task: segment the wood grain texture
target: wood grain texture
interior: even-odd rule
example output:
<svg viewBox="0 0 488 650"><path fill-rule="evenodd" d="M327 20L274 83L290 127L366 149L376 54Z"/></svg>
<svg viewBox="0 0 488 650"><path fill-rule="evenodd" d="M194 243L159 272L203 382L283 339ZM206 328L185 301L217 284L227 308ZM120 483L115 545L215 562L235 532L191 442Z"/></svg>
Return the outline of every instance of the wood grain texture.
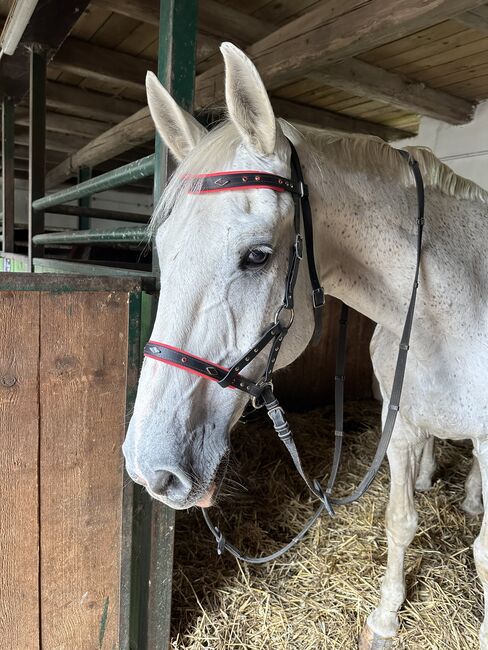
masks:
<svg viewBox="0 0 488 650"><path fill-rule="evenodd" d="M39 649L38 634L39 611L38 606L38 437L39 433L38 382L39 296L38 292L22 293L0 291L0 541L0 650L35 650Z"/></svg>
<svg viewBox="0 0 488 650"><path fill-rule="evenodd" d="M340 311L340 302L328 296L326 300L323 331L319 344L315 347L309 346L296 361L278 374L275 381L276 393L282 404L295 410L303 410L333 403L334 391L335 361ZM350 310L348 326L345 395L346 400L366 399L371 398L373 373L369 350L369 345L374 328L374 323L357 312Z"/></svg>
<svg viewBox="0 0 488 650"><path fill-rule="evenodd" d="M41 518L41 625L43 650L114 650L118 645L123 465L121 447L124 434L127 353L128 293L108 292L47 293L42 295L41 312L42 343L40 364L41 392L40 514Z"/></svg>

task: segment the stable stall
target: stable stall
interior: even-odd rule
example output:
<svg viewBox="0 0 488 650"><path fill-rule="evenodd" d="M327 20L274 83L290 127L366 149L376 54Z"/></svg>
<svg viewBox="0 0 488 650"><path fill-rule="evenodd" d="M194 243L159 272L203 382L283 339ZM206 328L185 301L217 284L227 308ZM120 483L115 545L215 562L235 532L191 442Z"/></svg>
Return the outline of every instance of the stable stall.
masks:
<svg viewBox="0 0 488 650"><path fill-rule="evenodd" d="M0 409L5 490L0 526L11 530L2 543L9 567L0 595L5 649L116 647L125 650L210 647L342 648L351 646L377 589L374 562L385 552L381 544L368 551L380 529L378 503L385 501L386 472L350 522L346 516L321 524L291 562L278 565L279 590L265 593L273 574L242 570L227 559L221 565L201 547L206 534L191 514L178 518L173 621L171 608L175 512L150 499L123 475L121 449L125 414L131 411L144 342L149 339L158 287L158 259L146 226L175 164L155 131L145 100L145 71L154 71L178 103L208 127L222 118L223 70L217 47L226 39L238 44L252 57L268 89L276 116L332 134L360 133L403 144L428 120L456 130L471 123L478 103L488 97L488 7L480 0L373 0L367 2L234 0L39 0L35 2L0 0L0 95L2 103L2 196L0 273ZM301 525L311 505L291 481L286 490L274 476L275 461L285 482L289 478L266 433L252 455L237 444L239 464L251 477L256 467L254 498L262 503L260 515L266 518L266 498L272 514L267 526L229 511L225 515L238 531L238 542L272 547ZM340 304L328 298L322 338L278 378L277 390L284 405L300 413L332 403ZM375 324L354 312L349 323L346 399L372 400L373 380L368 347ZM444 565L434 562L416 600L441 602L443 626L426 617L441 647L456 634L448 626L461 592L474 601L472 613L479 612L479 593L467 586L472 565L464 557L461 582L435 590ZM362 453L373 454L379 408L372 402L356 402L345 428L358 437L346 446L350 455L342 488L362 472ZM315 472L322 475L330 459L333 424L328 410L294 416L309 445L324 452ZM357 592L342 585L346 561L355 552L370 572ZM459 499L456 491L436 498L436 515L449 511L454 527L465 525L448 509ZM402 641L420 648L426 638L407 627ZM468 543L472 530L469 525L445 549ZM27 438L17 410L21 400L29 426ZM258 441L260 425L252 425L244 434ZM325 609L336 623L325 627L320 615ZM25 500L25 475L36 499ZM479 112L479 129L488 129L485 112ZM362 581L363 567L354 564L355 580ZM471 647L456 637L451 649ZM442 455L452 464L453 450L445 448ZM337 568L328 573L321 565L329 561ZM62 571L54 571L56 559L63 557ZM419 550L414 562L424 562ZM331 584L338 597L330 599Z"/></svg>

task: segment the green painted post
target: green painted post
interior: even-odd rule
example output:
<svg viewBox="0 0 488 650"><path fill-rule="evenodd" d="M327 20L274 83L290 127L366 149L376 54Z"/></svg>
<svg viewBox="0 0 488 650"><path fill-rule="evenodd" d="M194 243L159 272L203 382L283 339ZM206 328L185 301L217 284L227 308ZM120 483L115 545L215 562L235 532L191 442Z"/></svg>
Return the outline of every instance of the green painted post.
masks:
<svg viewBox="0 0 488 650"><path fill-rule="evenodd" d="M192 110L194 93L196 43L198 19L198 0L160 0L160 17L158 67L158 77L179 104L187 110ZM169 649L174 536L175 519L173 510L153 500L151 516L151 541L149 575L147 626L147 650L164 650ZM167 149L156 134L155 149L154 192L154 205L156 205L167 178L172 162L169 158ZM157 252L153 244L153 272L158 273Z"/></svg>
<svg viewBox="0 0 488 650"><path fill-rule="evenodd" d="M92 171L90 167L83 166L78 169L78 183L81 183L90 179L92 175ZM88 230L91 226L91 219L86 216L80 216L78 219L78 230ZM91 208L91 197L87 196L79 199L78 203L79 207L84 208Z"/></svg>
<svg viewBox="0 0 488 650"><path fill-rule="evenodd" d="M44 232L45 223L43 211L34 211L33 202L45 195L45 141L46 119L46 55L42 52L38 52L34 46L30 53L29 117L29 183L28 246L29 268L32 269L32 257L42 257L44 252L43 246L35 245L32 240L33 236Z"/></svg>
<svg viewBox="0 0 488 650"><path fill-rule="evenodd" d="M14 112L15 110L13 100L9 97L5 97L3 101L2 112L2 212L3 216L2 229L3 238L2 247L3 252L14 252L15 186L14 157L14 152L15 148L14 143Z"/></svg>

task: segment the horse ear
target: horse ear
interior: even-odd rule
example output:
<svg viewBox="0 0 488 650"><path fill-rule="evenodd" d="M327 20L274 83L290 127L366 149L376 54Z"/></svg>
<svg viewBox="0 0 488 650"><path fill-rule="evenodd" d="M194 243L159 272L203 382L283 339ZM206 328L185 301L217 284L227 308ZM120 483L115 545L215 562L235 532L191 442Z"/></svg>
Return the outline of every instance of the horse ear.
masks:
<svg viewBox="0 0 488 650"><path fill-rule="evenodd" d="M270 101L262 80L255 66L245 54L231 43L225 42L220 47L224 59L226 72L225 83L226 100L229 116L237 127L246 143L257 152L264 154L270 154L274 151L276 142L276 121Z"/></svg>
<svg viewBox="0 0 488 650"><path fill-rule="evenodd" d="M149 109L156 128L159 134L177 160L181 161L199 142L208 131L190 114L182 109L178 105L161 83L153 72L148 71L146 77L146 89Z"/></svg>

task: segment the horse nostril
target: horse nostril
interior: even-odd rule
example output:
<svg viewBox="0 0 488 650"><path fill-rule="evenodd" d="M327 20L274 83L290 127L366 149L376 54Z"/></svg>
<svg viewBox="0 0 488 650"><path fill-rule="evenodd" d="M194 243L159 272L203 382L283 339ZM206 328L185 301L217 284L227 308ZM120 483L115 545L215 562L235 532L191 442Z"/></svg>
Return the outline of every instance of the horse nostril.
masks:
<svg viewBox="0 0 488 650"><path fill-rule="evenodd" d="M192 488L191 481L183 471L175 467L156 471L148 482L148 486L152 493L158 496L162 496L176 502L181 502L186 500L190 493Z"/></svg>

